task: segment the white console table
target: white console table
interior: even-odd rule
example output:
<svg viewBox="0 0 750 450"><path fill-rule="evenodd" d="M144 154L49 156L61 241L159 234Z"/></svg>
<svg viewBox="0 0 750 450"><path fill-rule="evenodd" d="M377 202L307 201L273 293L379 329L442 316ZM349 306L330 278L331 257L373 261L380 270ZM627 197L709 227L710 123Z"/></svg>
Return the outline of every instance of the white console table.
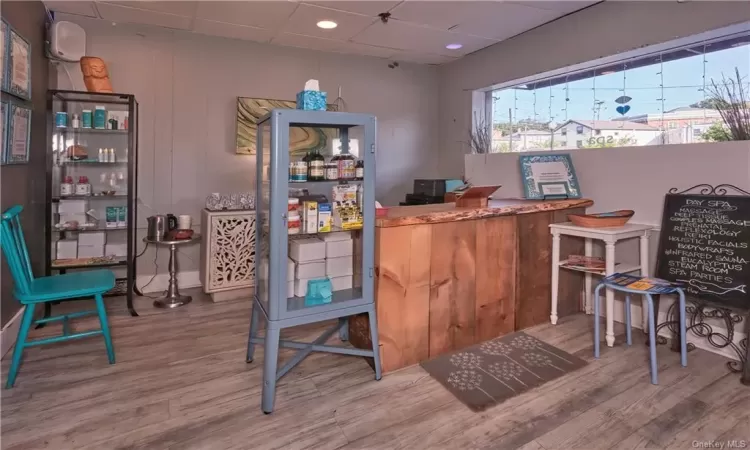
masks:
<svg viewBox="0 0 750 450"><path fill-rule="evenodd" d="M560 260L560 236L564 235L585 238L585 256L592 256L592 243L594 239L603 241L605 245L605 273L576 269L571 269L585 272L585 305L587 314L591 314L592 296L592 275L609 275L613 273L625 273L639 271L643 276L648 276L649 236L653 226L641 224L628 223L621 227L590 228L577 226L568 222L549 225L553 243L552 249L551 323L556 325L558 318L557 312L558 298L559 272L561 265L567 260ZM640 238L640 265L625 264L615 267L615 246L617 242L634 238ZM614 332L614 293L613 289L606 289L606 341L608 346L612 347L615 341ZM647 309L643 308L643 327L646 332L647 314Z"/></svg>
<svg viewBox="0 0 750 450"><path fill-rule="evenodd" d="M203 238L201 249L201 279L205 293L211 294L214 301L242 298L252 299L252 289L255 279L256 210L211 211L204 209L202 214L201 231Z"/></svg>

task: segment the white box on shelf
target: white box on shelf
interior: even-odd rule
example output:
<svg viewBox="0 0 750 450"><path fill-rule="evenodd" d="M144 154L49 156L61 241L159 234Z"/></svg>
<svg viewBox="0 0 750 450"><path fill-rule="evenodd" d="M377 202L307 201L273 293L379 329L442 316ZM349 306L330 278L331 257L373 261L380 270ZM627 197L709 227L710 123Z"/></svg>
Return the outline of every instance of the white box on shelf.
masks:
<svg viewBox="0 0 750 450"><path fill-rule="evenodd" d="M288 281L287 298L290 298L295 296L295 282L293 279L292 281Z"/></svg>
<svg viewBox="0 0 750 450"><path fill-rule="evenodd" d="M287 265L287 281L289 282L293 282L295 277L295 261L290 258L288 258ZM266 270L266 279L268 274Z"/></svg>
<svg viewBox="0 0 750 450"><path fill-rule="evenodd" d="M121 243L116 244L105 244L105 256L127 256L127 244Z"/></svg>
<svg viewBox="0 0 750 450"><path fill-rule="evenodd" d="M333 232L320 235L320 239L326 242L339 241L352 240L351 232L347 231L342 231L340 232Z"/></svg>
<svg viewBox="0 0 750 450"><path fill-rule="evenodd" d="M79 223L79 224L83 224L87 222L88 217L85 213L81 214L82 213L62 213L58 216L60 216L60 223L63 223L75 221Z"/></svg>
<svg viewBox="0 0 750 450"><path fill-rule="evenodd" d="M353 276L349 276L333 277L330 278L332 286L332 291L338 291L347 289L351 289L353 285Z"/></svg>
<svg viewBox="0 0 750 450"><path fill-rule="evenodd" d="M104 246L106 243L106 233L102 231L103 232L79 233L78 240L79 245L88 246Z"/></svg>
<svg viewBox="0 0 750 450"><path fill-rule="evenodd" d="M325 259L325 242L315 238L306 239L292 240L289 244L289 257L296 262L305 262Z"/></svg>
<svg viewBox="0 0 750 450"><path fill-rule="evenodd" d="M58 207L58 213L63 214L85 214L88 210L88 200L84 199L80 200L60 199Z"/></svg>
<svg viewBox="0 0 750 450"><path fill-rule="evenodd" d="M313 261L301 263L297 263L294 275L295 279L307 279L325 277L326 273L326 267L325 260L320 260L318 261Z"/></svg>
<svg viewBox="0 0 750 450"><path fill-rule="evenodd" d="M329 277L337 277L348 276L353 275L353 256L345 256L347 257L331 258L326 259L326 275Z"/></svg>
<svg viewBox="0 0 750 450"><path fill-rule="evenodd" d="M104 245L87 246L89 245L82 245L78 244L78 258L82 258L103 257L104 255Z"/></svg>
<svg viewBox="0 0 750 450"><path fill-rule="evenodd" d="M78 256L78 243L76 239L65 239L57 241L57 250L57 259L76 259Z"/></svg>
<svg viewBox="0 0 750 450"><path fill-rule="evenodd" d="M326 258L334 258L347 256L351 256L353 253L353 242L352 238L347 240L326 241Z"/></svg>

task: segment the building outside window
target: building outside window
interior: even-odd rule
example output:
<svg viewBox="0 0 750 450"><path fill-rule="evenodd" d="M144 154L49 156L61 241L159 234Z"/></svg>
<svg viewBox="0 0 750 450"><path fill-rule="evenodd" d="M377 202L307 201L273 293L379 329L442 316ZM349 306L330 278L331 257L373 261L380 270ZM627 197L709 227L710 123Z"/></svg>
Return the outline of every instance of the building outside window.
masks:
<svg viewBox="0 0 750 450"><path fill-rule="evenodd" d="M557 71L523 79L490 92L492 109L492 127L502 133L493 133L495 151L516 151L555 150L581 148L637 146L703 142L715 134L703 132L714 124L724 126L719 112L715 109L709 91L712 82L721 83L724 77L734 78L736 68L747 91L750 87L750 26L744 25L714 32L710 39L703 38L678 46L670 47L670 43L660 44L658 48L670 48L656 52L647 48L633 52L642 52L641 56L629 55L628 59L618 61L611 58L592 62L590 67L578 65L576 71ZM568 124L575 125L576 137L568 137ZM509 137L512 133L512 149Z"/></svg>

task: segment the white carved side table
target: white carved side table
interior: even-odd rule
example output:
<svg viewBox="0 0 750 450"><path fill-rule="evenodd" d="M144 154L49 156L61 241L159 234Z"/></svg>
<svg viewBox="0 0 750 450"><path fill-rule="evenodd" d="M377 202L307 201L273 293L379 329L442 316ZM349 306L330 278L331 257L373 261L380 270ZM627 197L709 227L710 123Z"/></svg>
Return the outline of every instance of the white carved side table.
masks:
<svg viewBox="0 0 750 450"><path fill-rule="evenodd" d="M648 276L649 236L653 226L640 224L628 223L621 227L590 228L577 226L567 222L549 225L553 243L552 247L551 314L550 318L552 324L556 324L558 319L557 311L558 297L559 273L561 264L567 260L560 261L560 236L564 235L580 237L585 239L585 256L592 256L592 239L600 240L605 242L605 272L601 273L581 270L585 272L585 305L587 314L591 314L592 294L592 275L608 275L619 272L624 273L639 271L644 276ZM640 265L624 264L615 268L615 245L619 241L634 238L640 238ZM614 332L614 290L607 288L606 293L606 341L608 346L612 347L615 341ZM643 307L643 331L647 332L647 309Z"/></svg>
<svg viewBox="0 0 750 450"><path fill-rule="evenodd" d="M240 298L252 299L255 276L255 246L256 212L252 210L212 211L204 209L202 213L201 232L203 239L201 247L201 263L200 274L204 292L212 296L213 301L219 301Z"/></svg>

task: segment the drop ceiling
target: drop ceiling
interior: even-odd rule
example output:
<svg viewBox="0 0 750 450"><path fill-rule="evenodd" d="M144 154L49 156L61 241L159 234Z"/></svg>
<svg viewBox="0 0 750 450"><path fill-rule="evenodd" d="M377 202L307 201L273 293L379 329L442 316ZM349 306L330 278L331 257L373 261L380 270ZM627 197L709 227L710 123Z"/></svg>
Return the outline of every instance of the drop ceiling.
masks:
<svg viewBox="0 0 750 450"><path fill-rule="evenodd" d="M67 20L75 20L73 14L118 23L131 23L183 30L194 33L331 52L365 55L392 60L425 64L444 64L590 5L598 1L470 1L381 0L376 1L188 1L71 1L45 0L47 7ZM334 29L326 30L317 27L316 22L330 19L339 25ZM460 49L450 50L445 47L449 44L462 44ZM386 24L378 16L382 13L390 13Z"/></svg>

